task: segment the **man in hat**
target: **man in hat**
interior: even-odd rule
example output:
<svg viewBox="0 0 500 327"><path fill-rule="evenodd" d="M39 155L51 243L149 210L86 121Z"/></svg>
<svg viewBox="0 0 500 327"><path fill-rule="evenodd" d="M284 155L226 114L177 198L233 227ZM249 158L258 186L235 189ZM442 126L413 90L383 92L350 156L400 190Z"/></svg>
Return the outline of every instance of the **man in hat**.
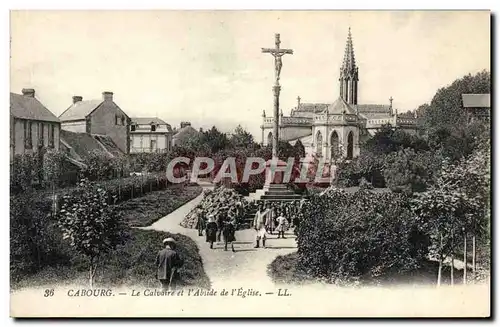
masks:
<svg viewBox="0 0 500 327"><path fill-rule="evenodd" d="M179 276L178 269L183 265L183 261L175 249L175 240L170 237L163 240L164 247L165 248L159 251L156 259L157 273L157 277L161 284L163 289L171 289L175 288Z"/></svg>

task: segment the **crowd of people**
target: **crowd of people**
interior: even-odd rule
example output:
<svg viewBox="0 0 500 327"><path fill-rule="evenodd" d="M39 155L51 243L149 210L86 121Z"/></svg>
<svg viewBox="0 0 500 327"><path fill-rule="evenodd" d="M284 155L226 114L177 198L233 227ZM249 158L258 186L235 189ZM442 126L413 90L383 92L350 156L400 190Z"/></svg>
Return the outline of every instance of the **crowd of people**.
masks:
<svg viewBox="0 0 500 327"><path fill-rule="evenodd" d="M254 218L252 227L256 230L256 241L255 248L259 248L262 240L262 245L265 249L268 235L273 235L274 232L277 232L278 239L280 238L285 239L285 232L292 228L293 228L296 236L300 225L301 211L301 207L304 203L304 201L281 202L279 201L271 202L259 201L257 204L258 208Z"/></svg>

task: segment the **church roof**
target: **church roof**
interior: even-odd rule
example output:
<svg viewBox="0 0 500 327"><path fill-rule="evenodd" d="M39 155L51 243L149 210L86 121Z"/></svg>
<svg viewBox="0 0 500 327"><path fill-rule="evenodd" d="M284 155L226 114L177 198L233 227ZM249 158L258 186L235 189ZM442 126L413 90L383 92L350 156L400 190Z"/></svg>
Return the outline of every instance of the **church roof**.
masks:
<svg viewBox="0 0 500 327"><path fill-rule="evenodd" d="M327 111L329 115L330 114L340 114L344 113L349 114L356 114L356 111L350 105L345 102L345 100L340 97L333 103L333 104L329 105L325 111Z"/></svg>
<svg viewBox="0 0 500 327"><path fill-rule="evenodd" d="M300 103L298 106L293 109L292 110L291 116L299 117L300 116L304 113L319 113L325 110L326 108L329 104L327 103Z"/></svg>
<svg viewBox="0 0 500 327"><path fill-rule="evenodd" d="M390 114L391 109L389 105L375 104L359 104L354 106L358 109L359 113L385 113Z"/></svg>

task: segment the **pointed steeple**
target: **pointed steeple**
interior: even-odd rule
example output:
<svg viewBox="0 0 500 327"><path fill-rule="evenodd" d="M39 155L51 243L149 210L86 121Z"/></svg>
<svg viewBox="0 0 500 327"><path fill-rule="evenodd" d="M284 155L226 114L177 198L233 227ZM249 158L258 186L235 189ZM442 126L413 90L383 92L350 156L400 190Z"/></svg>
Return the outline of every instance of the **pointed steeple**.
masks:
<svg viewBox="0 0 500 327"><path fill-rule="evenodd" d="M342 67L343 72L352 72L356 69L356 65L352 39L351 28L349 27L344 56Z"/></svg>
<svg viewBox="0 0 500 327"><path fill-rule="evenodd" d="M358 91L358 68L356 65L351 30L351 28L349 27L344 56L341 68L340 69L340 95L342 99L349 104L357 105Z"/></svg>

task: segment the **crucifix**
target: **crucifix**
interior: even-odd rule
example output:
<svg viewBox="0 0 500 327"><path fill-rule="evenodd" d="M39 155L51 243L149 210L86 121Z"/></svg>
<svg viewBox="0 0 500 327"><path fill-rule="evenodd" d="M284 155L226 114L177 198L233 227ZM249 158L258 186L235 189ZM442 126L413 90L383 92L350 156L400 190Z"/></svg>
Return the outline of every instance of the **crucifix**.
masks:
<svg viewBox="0 0 500 327"><path fill-rule="evenodd" d="M274 117L273 134L272 155L273 159L277 158L278 136L278 121L279 103L280 85L279 83L281 70L283 65L282 60L282 56L286 54L293 54L293 49L280 49L280 34L275 34L275 48L262 48L262 53L270 53L274 57L275 61L275 85L273 86L274 100Z"/></svg>

